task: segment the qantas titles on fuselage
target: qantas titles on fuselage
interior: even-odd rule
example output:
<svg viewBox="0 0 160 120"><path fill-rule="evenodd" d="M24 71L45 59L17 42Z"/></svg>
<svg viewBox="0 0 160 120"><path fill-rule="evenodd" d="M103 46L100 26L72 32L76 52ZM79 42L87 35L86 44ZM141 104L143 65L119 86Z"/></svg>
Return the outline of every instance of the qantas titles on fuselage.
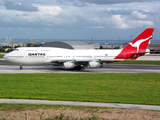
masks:
<svg viewBox="0 0 160 120"><path fill-rule="evenodd" d="M15 50L9 53L4 56L5 59L12 62L17 63L20 65L20 69L22 69L22 64L43 64L60 65L64 67L66 69L74 69L72 68L84 69L84 67L88 67L88 66L92 68L98 67L102 67L104 62L105 63L121 61L128 59L136 59L140 56L141 56L145 55L147 51L147 47L151 39L154 28L148 28L145 30L138 36L125 47L122 49L118 49L110 50L112 49L94 50L81 50L65 49L61 48L45 47L24 47L18 48Z"/></svg>
<svg viewBox="0 0 160 120"><path fill-rule="evenodd" d="M28 53L28 56L45 56L45 53Z"/></svg>

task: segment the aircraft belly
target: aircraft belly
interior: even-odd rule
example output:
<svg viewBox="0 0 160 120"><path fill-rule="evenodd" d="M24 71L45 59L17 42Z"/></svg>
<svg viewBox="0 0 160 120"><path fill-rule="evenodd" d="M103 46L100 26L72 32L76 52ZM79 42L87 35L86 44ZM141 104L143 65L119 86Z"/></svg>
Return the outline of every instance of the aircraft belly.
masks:
<svg viewBox="0 0 160 120"><path fill-rule="evenodd" d="M22 61L22 59L20 60L18 60L17 58L16 63L23 64L31 64L33 65L36 64L34 65L38 64L36 65L41 64L45 64L45 62L43 61L47 60L43 57L24 57Z"/></svg>

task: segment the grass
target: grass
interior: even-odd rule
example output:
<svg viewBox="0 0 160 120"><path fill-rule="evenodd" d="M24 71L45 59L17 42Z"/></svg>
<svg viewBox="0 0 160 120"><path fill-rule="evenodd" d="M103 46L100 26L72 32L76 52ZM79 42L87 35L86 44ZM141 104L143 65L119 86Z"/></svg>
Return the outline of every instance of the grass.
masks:
<svg viewBox="0 0 160 120"><path fill-rule="evenodd" d="M112 63L110 64L138 64L151 65L160 65L160 61L147 61L133 60L129 60L125 61L121 61Z"/></svg>
<svg viewBox="0 0 160 120"><path fill-rule="evenodd" d="M3 58L4 55L0 54L0 58Z"/></svg>
<svg viewBox="0 0 160 120"><path fill-rule="evenodd" d="M140 73L142 74L133 74L125 73L127 74L117 73L109 74L0 74L0 98L6 98L29 99L36 99L57 100L78 101L99 102L122 103L147 104L160 105L160 88L159 90L160 82L160 74Z"/></svg>
<svg viewBox="0 0 160 120"><path fill-rule="evenodd" d="M148 56L160 56L160 54L147 54L149 55L145 55Z"/></svg>

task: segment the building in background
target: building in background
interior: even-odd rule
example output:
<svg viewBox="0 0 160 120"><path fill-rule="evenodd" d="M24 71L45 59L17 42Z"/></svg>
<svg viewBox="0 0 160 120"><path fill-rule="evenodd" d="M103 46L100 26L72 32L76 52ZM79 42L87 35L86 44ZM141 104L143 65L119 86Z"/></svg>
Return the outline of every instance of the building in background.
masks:
<svg viewBox="0 0 160 120"><path fill-rule="evenodd" d="M11 48L16 48L14 47L18 46L18 44L11 42L10 45Z"/></svg>
<svg viewBox="0 0 160 120"><path fill-rule="evenodd" d="M95 49L93 46L87 43L79 41L54 41L52 42L48 42L41 46L44 47L54 47L58 48L73 49Z"/></svg>
<svg viewBox="0 0 160 120"><path fill-rule="evenodd" d="M30 44L34 44L34 39L31 38L30 40Z"/></svg>
<svg viewBox="0 0 160 120"><path fill-rule="evenodd" d="M150 44L149 43L148 48L151 52L151 54L160 54L160 44Z"/></svg>
<svg viewBox="0 0 160 120"><path fill-rule="evenodd" d="M21 47L27 47L27 43L18 43L18 46Z"/></svg>

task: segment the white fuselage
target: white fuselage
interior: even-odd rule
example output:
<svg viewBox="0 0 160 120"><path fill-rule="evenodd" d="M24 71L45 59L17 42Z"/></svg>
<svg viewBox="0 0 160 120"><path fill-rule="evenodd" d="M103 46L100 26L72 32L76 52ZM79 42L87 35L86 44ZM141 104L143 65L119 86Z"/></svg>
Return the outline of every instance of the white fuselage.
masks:
<svg viewBox="0 0 160 120"><path fill-rule="evenodd" d="M83 50L65 49L61 48L45 47L21 47L5 55L4 58L8 60L9 61L20 64L49 64L56 65L55 61L60 61L60 60L64 61L71 60L88 60L93 61L97 59L113 59L120 53L122 49L114 50Z"/></svg>

